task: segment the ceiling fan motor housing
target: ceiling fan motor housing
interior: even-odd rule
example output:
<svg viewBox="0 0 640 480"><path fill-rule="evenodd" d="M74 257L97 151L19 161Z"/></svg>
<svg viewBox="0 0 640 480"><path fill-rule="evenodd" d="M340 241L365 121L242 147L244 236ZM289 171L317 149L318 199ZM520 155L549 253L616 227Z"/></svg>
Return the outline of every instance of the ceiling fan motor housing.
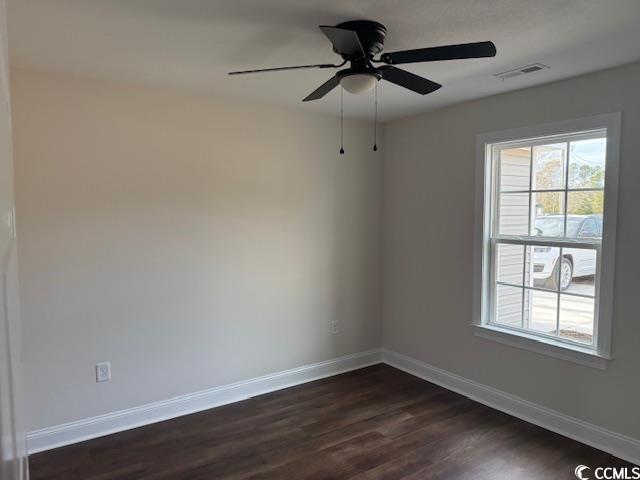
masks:
<svg viewBox="0 0 640 480"><path fill-rule="evenodd" d="M387 31L385 26L378 22L366 20L357 20L353 21L349 21L338 24L335 28L340 28L348 30L352 30L356 32L364 50L368 57L371 58L381 52L384 47L384 42ZM352 58L345 58L345 60L357 60Z"/></svg>

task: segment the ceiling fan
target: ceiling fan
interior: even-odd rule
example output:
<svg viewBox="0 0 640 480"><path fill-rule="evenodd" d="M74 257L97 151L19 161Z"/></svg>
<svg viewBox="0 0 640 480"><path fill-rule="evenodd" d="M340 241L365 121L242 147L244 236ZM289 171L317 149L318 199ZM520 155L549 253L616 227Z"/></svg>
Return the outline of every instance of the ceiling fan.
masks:
<svg viewBox="0 0 640 480"><path fill-rule="evenodd" d="M322 98L339 84L348 92L356 94L363 93L373 88L380 79L388 81L423 95L429 94L439 89L442 85L394 66L399 64L487 57L496 56L496 46L490 41L407 50L381 54L380 58L373 58L382 51L387 30L385 26L375 21L357 20L341 23L335 26L323 26L319 27L333 45L333 50L342 57L343 62L339 64L318 64L271 68L230 72L229 75L234 75L299 69L320 68L339 68L349 62L351 67L341 70L302 100L310 101Z"/></svg>

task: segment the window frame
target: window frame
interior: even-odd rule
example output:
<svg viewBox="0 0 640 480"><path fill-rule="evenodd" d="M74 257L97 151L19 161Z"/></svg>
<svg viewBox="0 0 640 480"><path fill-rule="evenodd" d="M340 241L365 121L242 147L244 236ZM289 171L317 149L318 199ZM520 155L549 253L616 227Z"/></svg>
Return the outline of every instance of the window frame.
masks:
<svg viewBox="0 0 640 480"><path fill-rule="evenodd" d="M604 369L611 358L611 341L617 212L621 113L618 112L481 134L476 136L476 190L474 250L474 291L472 325L477 336L543 354L597 368ZM519 144L526 142L531 145L553 142L553 137L582 136L598 130L606 130L607 137L602 240L594 243L598 257L597 277L595 283L594 346L583 346L573 342L497 325L491 322L493 303L491 299L495 283L491 266L491 236L494 217L489 207L497 204L491 186L493 175L493 148L498 143L502 148L509 143ZM554 246L554 239L547 237L532 237L528 244L538 243ZM582 245L591 243L586 237L578 241ZM560 243L566 245L570 240L562 239ZM502 234L501 241L506 237Z"/></svg>

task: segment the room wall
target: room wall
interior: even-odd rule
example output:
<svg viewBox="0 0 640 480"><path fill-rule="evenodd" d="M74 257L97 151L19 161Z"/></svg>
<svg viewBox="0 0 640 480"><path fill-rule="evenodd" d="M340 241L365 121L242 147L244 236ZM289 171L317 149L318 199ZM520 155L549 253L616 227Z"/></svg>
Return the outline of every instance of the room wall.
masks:
<svg viewBox="0 0 640 480"><path fill-rule="evenodd" d="M345 122L345 156L338 155L339 119L188 94L29 71L12 71L18 229L23 310L25 376L29 430L51 426L349 354L380 347L381 155L371 152L371 124L352 121ZM94 363L111 361L113 381L95 383ZM339 334L331 335L331 320L339 320Z"/></svg>
<svg viewBox="0 0 640 480"><path fill-rule="evenodd" d="M385 147L384 151L383 334L385 348L558 411L635 438L640 439L640 416L637 409L640 386L638 379L640 324L638 320L640 280L638 269L640 262L638 208L639 203L640 167L637 157L640 150L640 96L640 63L558 82L461 104L387 124L384 133ZM622 111L622 133L612 349L614 358L605 372L475 337L470 324L472 320L475 140L478 133L519 127L615 111Z"/></svg>

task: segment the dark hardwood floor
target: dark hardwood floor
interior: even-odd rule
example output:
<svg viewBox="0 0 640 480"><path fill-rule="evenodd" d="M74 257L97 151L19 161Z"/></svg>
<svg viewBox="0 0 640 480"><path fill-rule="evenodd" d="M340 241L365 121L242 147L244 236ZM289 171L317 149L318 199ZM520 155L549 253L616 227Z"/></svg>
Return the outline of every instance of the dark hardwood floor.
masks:
<svg viewBox="0 0 640 480"><path fill-rule="evenodd" d="M199 480L238 479L378 479L401 480L434 479L478 480L483 479L575 479L574 470L577 465L598 466L632 466L607 454L519 420L385 365L371 367L256 397L237 403L34 455L30 460L32 480L98 480L133 479L137 480L182 479Z"/></svg>

